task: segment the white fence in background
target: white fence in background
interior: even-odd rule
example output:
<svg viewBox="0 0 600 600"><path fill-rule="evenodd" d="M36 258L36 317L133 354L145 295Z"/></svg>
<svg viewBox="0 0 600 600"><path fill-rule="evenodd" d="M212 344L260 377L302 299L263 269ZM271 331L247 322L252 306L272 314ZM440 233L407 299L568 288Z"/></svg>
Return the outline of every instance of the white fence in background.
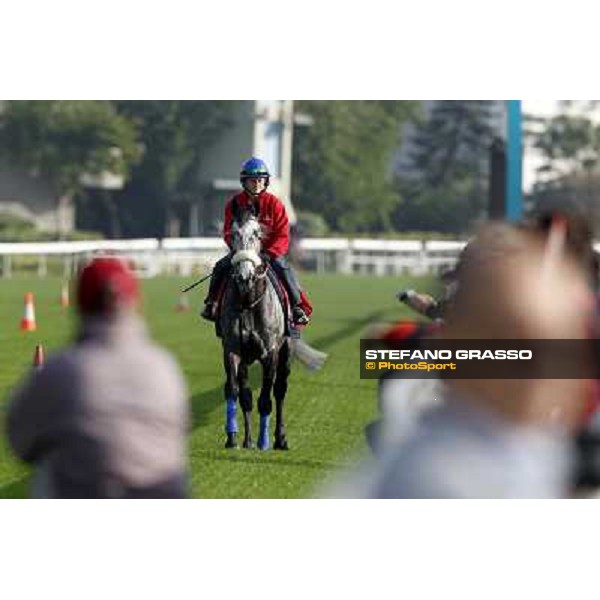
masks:
<svg viewBox="0 0 600 600"><path fill-rule="evenodd" d="M313 238L303 240L300 245L299 252L303 265L319 272L332 271L349 274L354 273L380 275L391 275L407 273L417 275L436 273L453 265L466 242L459 241L384 240L364 239L345 239Z"/></svg>
<svg viewBox="0 0 600 600"><path fill-rule="evenodd" d="M227 249L221 238L165 238L161 240L154 239L112 240L29 243L0 243L0 268L3 277L10 277L15 271L32 270L42 277L47 275L50 261L54 269L58 268L68 278L81 262L95 255L117 253L131 260L139 276L152 277L161 274L174 274L186 276L208 272L217 260L226 253ZM300 241L295 254L304 269L320 272L330 272L381 275L411 274L416 275L435 274L453 265L465 244L461 241L441 241L353 239L341 238L307 238Z"/></svg>

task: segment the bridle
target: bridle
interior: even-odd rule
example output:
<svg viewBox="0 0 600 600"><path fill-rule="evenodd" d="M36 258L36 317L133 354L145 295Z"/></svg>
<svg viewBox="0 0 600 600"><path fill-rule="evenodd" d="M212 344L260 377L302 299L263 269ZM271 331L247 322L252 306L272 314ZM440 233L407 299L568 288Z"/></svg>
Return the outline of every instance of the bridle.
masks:
<svg viewBox="0 0 600 600"><path fill-rule="evenodd" d="M239 290L239 285L240 277L236 273L236 267L245 262L251 263L254 267L251 276L252 287L256 286L258 282L267 276L267 269L266 265L259 255L257 250L253 249L240 249L235 252L232 258L231 262L233 270L233 277ZM266 292L266 286L263 286L262 292L251 303L243 305L240 301L240 309L245 310L251 309L258 305L263 298ZM249 222L247 220L243 225L239 227L236 233L244 240L240 230ZM260 240L260 229L253 232L253 236ZM251 241L247 240L241 245L249 246Z"/></svg>

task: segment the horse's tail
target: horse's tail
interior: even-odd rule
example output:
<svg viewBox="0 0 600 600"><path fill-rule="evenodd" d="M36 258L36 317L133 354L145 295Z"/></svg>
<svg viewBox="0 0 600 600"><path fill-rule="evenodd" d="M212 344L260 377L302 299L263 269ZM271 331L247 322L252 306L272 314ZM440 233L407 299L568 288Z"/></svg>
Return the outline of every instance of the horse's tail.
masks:
<svg viewBox="0 0 600 600"><path fill-rule="evenodd" d="M323 365L328 356L328 354L319 351L311 347L310 345L300 338L291 338L290 341L292 355L296 357L304 367L311 371L318 371Z"/></svg>

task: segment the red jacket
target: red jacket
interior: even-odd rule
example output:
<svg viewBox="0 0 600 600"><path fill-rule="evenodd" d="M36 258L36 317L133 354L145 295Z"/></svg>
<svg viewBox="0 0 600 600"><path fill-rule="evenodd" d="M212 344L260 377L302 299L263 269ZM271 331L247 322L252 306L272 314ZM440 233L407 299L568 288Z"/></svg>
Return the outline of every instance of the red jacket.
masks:
<svg viewBox="0 0 600 600"><path fill-rule="evenodd" d="M289 243L289 222L284 205L276 196L267 192L262 192L258 198L259 208L259 221L262 226L264 235L261 248L273 258L284 256L288 253ZM226 243L231 249L231 229L233 220L232 209L232 202L235 197L241 209L248 205L252 199L246 192L242 191L228 200L225 207L225 212L223 236Z"/></svg>

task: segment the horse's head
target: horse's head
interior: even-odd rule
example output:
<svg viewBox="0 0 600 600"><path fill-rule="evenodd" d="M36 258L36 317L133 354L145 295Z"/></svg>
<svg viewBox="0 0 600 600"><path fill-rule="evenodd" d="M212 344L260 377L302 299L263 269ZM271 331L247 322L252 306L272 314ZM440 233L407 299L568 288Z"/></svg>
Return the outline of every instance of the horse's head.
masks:
<svg viewBox="0 0 600 600"><path fill-rule="evenodd" d="M254 287L257 279L264 276L264 265L260 257L262 232L260 224L255 216L251 214L247 214L240 222L235 222L232 227L232 248L234 252L232 260L232 274L240 292L244 296L248 295Z"/></svg>

